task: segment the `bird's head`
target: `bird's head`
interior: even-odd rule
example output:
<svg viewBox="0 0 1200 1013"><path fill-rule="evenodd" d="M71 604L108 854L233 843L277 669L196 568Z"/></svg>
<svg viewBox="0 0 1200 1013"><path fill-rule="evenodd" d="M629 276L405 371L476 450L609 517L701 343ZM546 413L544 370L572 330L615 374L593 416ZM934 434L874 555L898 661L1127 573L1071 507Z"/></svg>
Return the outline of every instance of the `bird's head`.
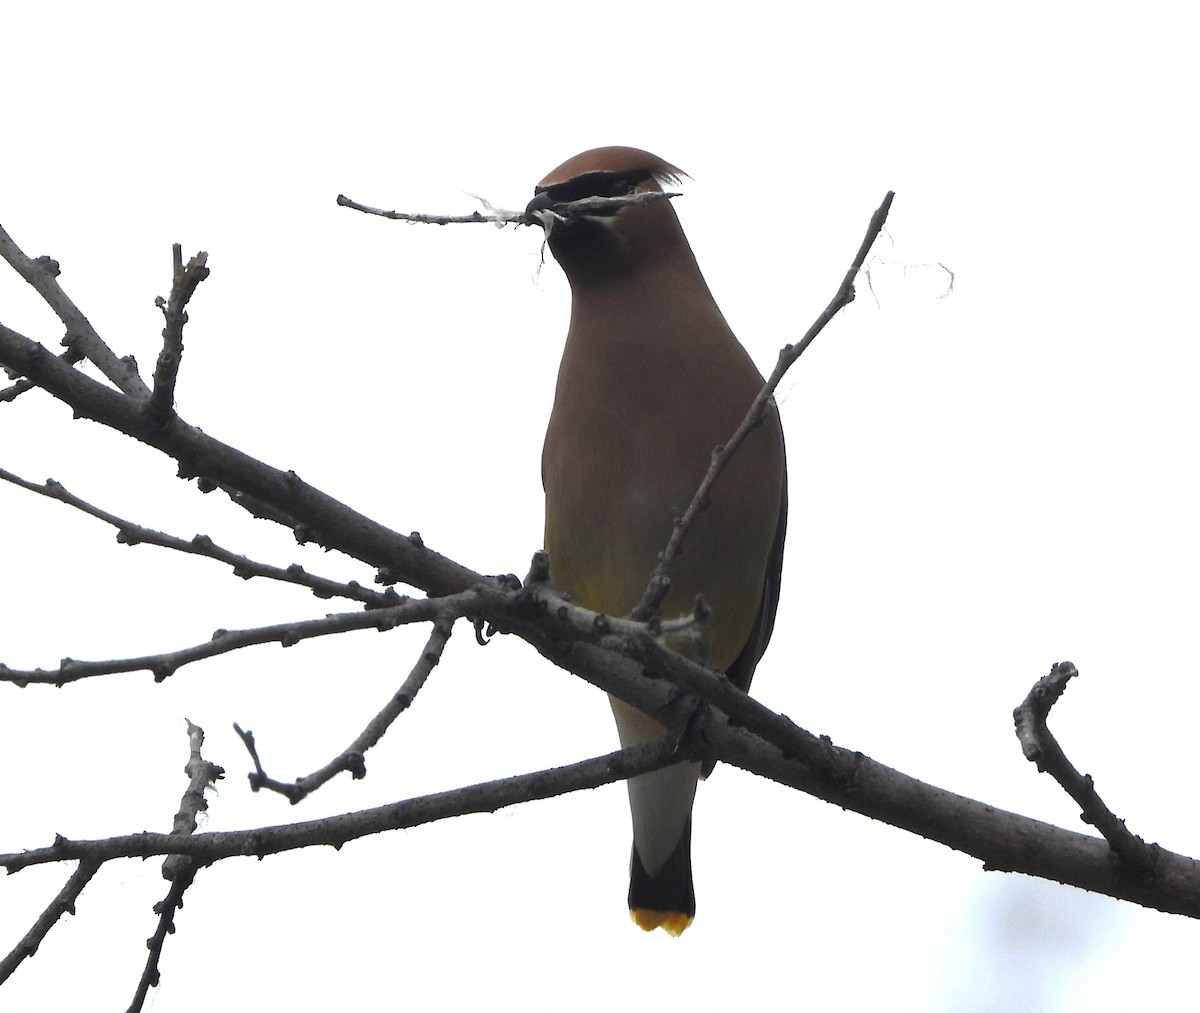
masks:
<svg viewBox="0 0 1200 1013"><path fill-rule="evenodd" d="M572 281L625 274L668 252L671 247L680 247L690 254L684 234L669 200L661 199L643 204L617 204L563 214L555 213L556 206L591 197L625 197L642 193L663 192L663 186L678 184L685 173L657 156L635 148L616 146L591 149L571 158L548 174L535 188L535 195L526 208L526 216L543 224L549 246Z"/></svg>

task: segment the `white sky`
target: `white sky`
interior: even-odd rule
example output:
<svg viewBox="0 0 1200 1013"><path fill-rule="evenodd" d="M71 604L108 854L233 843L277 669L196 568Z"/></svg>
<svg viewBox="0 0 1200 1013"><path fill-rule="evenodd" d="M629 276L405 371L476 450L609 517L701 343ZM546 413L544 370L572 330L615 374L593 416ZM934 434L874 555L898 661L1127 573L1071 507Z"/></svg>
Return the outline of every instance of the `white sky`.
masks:
<svg viewBox="0 0 1200 1013"><path fill-rule="evenodd" d="M1198 653L1197 420L1195 60L1181 5L1008 4L988 18L961 4L827 4L815 15L750 1L715 15L664 9L568 10L523 3L448 6L352 3L269 5L10 5L0 17L6 44L0 220L28 253L59 259L62 284L116 350L151 368L163 323L152 298L169 290L170 243L209 251L212 274L193 302L177 402L184 418L483 572L525 571L542 526L538 459L568 307L566 284L532 230L408 227L335 207L335 194L406 210L468 212L467 190L521 208L542 174L581 149L614 142L649 148L694 175L676 206L718 302L764 371L827 302L885 191L898 194L869 290L824 333L784 386L793 505L781 619L754 690L808 729L954 791L1078 830L1076 806L1021 758L1009 715L1034 680L1066 656L1084 672L1051 718L1065 748L1134 831L1182 853L1200 853L1192 796ZM200 875L168 943L153 1009L164 1013L236 1006L593 1009L673 1004L941 1011L1171 1009L1200 942L1195 923L1016 877L987 874L964 856L725 767L700 790L694 831L699 918L681 941L636 932L624 911L628 821L622 786L309 853L225 863ZM369 778L332 784L298 808L249 790L233 720L256 731L270 773L293 778L326 763L396 689L425 636L417 630L250 651L186 669L160 687L142 673L54 690L0 688L0 850L169 826L185 781L185 716L208 729L207 756L229 770L206 824L215 831L318 816L595 755L616 742L602 696L504 637L482 651L462 628L417 704L368 758ZM112 531L62 506L1 486L0 660L22 667L174 649L228 628L323 615L328 606L296 589L236 580L215 563L116 545ZM106 508L184 536L203 531L238 552L365 582L371 573L315 551L172 478L171 463L32 394L0 409L0 465L39 481L51 475ZM165 886L152 862L107 867L0 996L3 1011L125 1008ZM7 951L67 877L49 868L0 881L0 950ZM0 320L52 345L62 335L49 313L7 273L0 275Z"/></svg>

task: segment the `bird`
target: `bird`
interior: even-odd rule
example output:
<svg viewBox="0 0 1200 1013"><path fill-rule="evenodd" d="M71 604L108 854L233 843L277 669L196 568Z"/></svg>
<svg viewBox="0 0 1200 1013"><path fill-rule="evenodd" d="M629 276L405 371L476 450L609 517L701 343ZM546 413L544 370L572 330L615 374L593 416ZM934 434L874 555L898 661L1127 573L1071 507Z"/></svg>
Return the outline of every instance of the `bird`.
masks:
<svg viewBox="0 0 1200 1013"><path fill-rule="evenodd" d="M661 158L638 148L614 146L591 149L566 160L538 183L525 215L543 224L546 244L566 275L571 291L571 314L542 455L545 514L544 544L554 587L591 611L625 617L637 606L666 544L708 469L713 450L730 439L764 384L763 377L733 333L710 291L670 200L662 199L559 216L548 212L563 201L657 192L680 183L685 173ZM691 614L700 595L711 611L701 635L668 639L667 646L724 674L745 691L772 634L777 606L787 515L787 491L784 437L773 399L762 422L735 452L685 537L660 611L664 619ZM690 926L696 913L691 858L692 808L698 780L709 771L689 760L627 781L633 829L628 906L634 922L647 932L659 928L676 937ZM623 748L662 737L666 729L652 718L609 696Z"/></svg>

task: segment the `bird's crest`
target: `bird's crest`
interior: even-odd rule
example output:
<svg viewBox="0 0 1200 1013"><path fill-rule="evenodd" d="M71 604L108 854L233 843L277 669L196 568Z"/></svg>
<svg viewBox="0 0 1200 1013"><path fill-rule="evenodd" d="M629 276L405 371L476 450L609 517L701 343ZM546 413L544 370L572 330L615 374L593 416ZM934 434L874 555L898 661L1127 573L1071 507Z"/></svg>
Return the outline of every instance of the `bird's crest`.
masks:
<svg viewBox="0 0 1200 1013"><path fill-rule="evenodd" d="M582 176L597 173L624 175L641 172L654 179L660 186L678 186L686 175L683 171L650 152L626 146L610 146L591 149L574 156L549 173L538 185L539 190L559 185Z"/></svg>

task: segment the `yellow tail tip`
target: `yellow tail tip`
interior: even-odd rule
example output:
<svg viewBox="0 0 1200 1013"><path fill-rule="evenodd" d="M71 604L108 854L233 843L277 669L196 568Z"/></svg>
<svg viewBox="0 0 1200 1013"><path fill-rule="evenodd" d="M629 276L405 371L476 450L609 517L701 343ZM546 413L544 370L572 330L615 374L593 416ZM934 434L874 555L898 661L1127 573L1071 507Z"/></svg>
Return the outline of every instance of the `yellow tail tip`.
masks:
<svg viewBox="0 0 1200 1013"><path fill-rule="evenodd" d="M692 924L694 916L680 912L665 912L642 908L630 909L631 919L643 930L649 932L657 928L661 928L673 937L678 937Z"/></svg>

